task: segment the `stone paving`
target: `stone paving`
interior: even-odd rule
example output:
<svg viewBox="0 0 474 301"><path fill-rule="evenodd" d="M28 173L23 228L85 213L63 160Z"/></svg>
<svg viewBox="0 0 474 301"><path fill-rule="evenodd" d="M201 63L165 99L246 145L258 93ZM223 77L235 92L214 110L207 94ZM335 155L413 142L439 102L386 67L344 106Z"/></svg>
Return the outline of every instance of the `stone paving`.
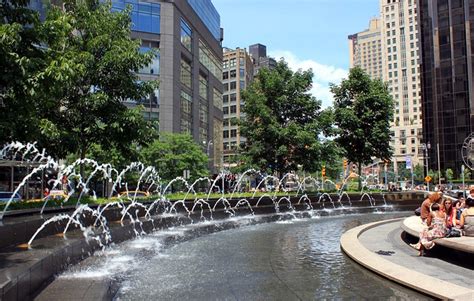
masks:
<svg viewBox="0 0 474 301"><path fill-rule="evenodd" d="M422 257L418 257L418 251L411 247L401 239L402 232L401 225L401 221L381 225L370 229L359 236L359 240L365 248L371 251L382 255L386 259L394 263L417 271L429 276L453 283L468 288L474 288L474 273L472 269L447 262L439 258L426 256Z"/></svg>

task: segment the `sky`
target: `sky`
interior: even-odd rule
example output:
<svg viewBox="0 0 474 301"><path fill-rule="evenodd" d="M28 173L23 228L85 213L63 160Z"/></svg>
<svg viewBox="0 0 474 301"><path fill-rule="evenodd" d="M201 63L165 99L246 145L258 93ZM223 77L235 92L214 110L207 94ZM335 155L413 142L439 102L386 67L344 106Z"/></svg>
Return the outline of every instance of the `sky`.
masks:
<svg viewBox="0 0 474 301"><path fill-rule="evenodd" d="M221 17L221 25L224 29L224 37L223 46L231 48L248 48L250 44L260 43L267 46L267 54L277 59L284 58L293 70L312 68L315 75L313 81L312 94L323 102L323 108L332 105L332 98L329 88L329 83L339 83L341 79L347 77L349 66L348 35L367 29L371 18L379 15L379 0L212 0Z"/></svg>

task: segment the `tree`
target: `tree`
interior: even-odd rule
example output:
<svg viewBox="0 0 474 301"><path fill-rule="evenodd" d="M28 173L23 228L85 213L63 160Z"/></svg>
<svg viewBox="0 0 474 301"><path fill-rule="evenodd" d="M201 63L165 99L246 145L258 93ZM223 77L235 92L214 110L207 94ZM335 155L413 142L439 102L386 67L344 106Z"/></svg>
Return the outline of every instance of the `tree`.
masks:
<svg viewBox="0 0 474 301"><path fill-rule="evenodd" d="M318 138L323 134L328 133L331 122L331 116L330 112L321 111L321 102L315 99L310 93L313 74L311 70L294 72L290 70L286 62L282 59L273 70L261 69L255 80L242 94L242 98L245 103L244 111L246 119L240 121L241 133L248 139L242 151L242 158L248 166L253 166L268 171L282 173L298 169L297 165L302 165L305 171L314 172L320 169L326 151L331 152L333 149L323 147L325 143Z"/></svg>
<svg viewBox="0 0 474 301"><path fill-rule="evenodd" d="M2 1L0 8L0 145L14 140L28 142L33 140L41 134L38 126L39 118L36 110L42 106L38 94L41 89L35 87L31 79L45 64L44 50L40 47L42 37L38 13L26 7L30 1L23 0Z"/></svg>
<svg viewBox="0 0 474 301"><path fill-rule="evenodd" d="M33 26L39 38L31 48L40 49L42 60L37 63L34 72L27 73L23 89L28 89L28 95L23 108L17 104L24 101L22 94L15 94L6 105L11 112L7 123L11 123L15 113L25 117L20 119L27 127L14 123L9 135L10 139L27 140L34 136L39 141L39 145L48 148L48 152L56 157L64 158L68 153L77 153L78 157L84 158L91 145L97 145L104 149L114 148L126 156L130 151L130 145L136 144L143 145L157 137L155 125L144 120L141 107L127 109L123 102L127 100L139 100L147 98L154 90L158 83L139 81L137 74L139 69L149 64L156 53L152 51L145 53L139 51L140 41L131 39L130 32L131 19L129 8L123 12L111 12L111 4L94 0L78 1L66 0L62 9L52 6L44 23L34 22ZM24 61L31 61L33 54L29 53L24 57ZM20 135L22 131L31 134Z"/></svg>
<svg viewBox="0 0 474 301"><path fill-rule="evenodd" d="M447 170L446 168L445 174L446 180L449 184L453 179L454 177L454 173L452 169L448 168Z"/></svg>
<svg viewBox="0 0 474 301"><path fill-rule="evenodd" d="M335 119L335 124L338 129L338 136L336 139L341 148L345 150L346 156L350 161L356 163L358 167L358 173L361 174L363 164L371 163L374 156L383 160L387 160L391 158L392 152L390 145L390 122L393 117L393 101L385 84L379 80L372 80L366 72L358 67L351 69L348 78L343 80L340 85L331 85L331 91L334 95ZM359 190L362 187L359 178Z"/></svg>
<svg viewBox="0 0 474 301"><path fill-rule="evenodd" d="M69 0L64 3L64 11L54 8L49 12L44 27L49 29L47 54L49 59L49 65L38 77L38 82L53 81L55 85L45 85L55 100L44 124L43 128L47 128L54 138L53 142L58 154L76 151L82 159L91 145L96 144L106 148L112 146L121 151L127 152L129 145L134 142L144 144L152 139L155 130L152 124L145 121L139 108L130 110L122 103L126 100L140 100L149 96L156 86L156 82L139 81L137 74L139 69L151 63L153 56L157 54L153 52L142 53L139 51L140 41L131 39L130 32L131 21L129 9L122 12L111 12L111 4L96 0L76 1Z"/></svg>
<svg viewBox="0 0 474 301"><path fill-rule="evenodd" d="M464 179L470 179L471 177L471 171L470 169L466 167L465 169L464 167ZM463 176L461 173L461 177Z"/></svg>
<svg viewBox="0 0 474 301"><path fill-rule="evenodd" d="M419 183L423 183L424 181L424 169L423 165L419 164L415 166L413 170L414 176L414 180Z"/></svg>
<svg viewBox="0 0 474 301"><path fill-rule="evenodd" d="M140 153L141 159L146 165L154 166L162 179L169 181L179 176L182 176L185 169L190 171L191 181L209 175L208 164L209 160L206 154L203 152L202 147L195 142L189 134L181 134L161 133L159 139L155 140L148 146L142 149Z"/></svg>

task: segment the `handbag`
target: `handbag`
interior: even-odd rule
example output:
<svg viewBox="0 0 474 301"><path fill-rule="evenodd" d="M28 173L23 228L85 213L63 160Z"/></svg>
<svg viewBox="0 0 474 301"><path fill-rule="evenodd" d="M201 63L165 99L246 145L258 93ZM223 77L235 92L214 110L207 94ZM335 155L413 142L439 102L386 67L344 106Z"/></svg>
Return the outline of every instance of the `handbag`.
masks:
<svg viewBox="0 0 474 301"><path fill-rule="evenodd" d="M462 233L460 229L454 228L450 228L452 229L449 229L445 237L447 238L454 237L461 237L462 235Z"/></svg>

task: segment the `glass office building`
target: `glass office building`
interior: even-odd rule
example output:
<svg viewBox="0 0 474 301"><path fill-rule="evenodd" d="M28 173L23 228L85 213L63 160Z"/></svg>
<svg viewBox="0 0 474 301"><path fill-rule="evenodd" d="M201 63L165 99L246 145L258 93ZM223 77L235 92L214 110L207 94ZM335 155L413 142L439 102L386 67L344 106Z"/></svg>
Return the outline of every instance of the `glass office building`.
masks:
<svg viewBox="0 0 474 301"><path fill-rule="evenodd" d="M425 144L430 143L431 147L428 151L428 157L429 169L438 170L438 156L442 172L451 167L457 175L461 172L462 158L461 149L465 138L474 130L474 96L473 92L474 79L473 75L474 61L474 31L472 27L474 23L474 0L419 0L419 23L420 45L422 53L421 57L423 125L423 136ZM439 152L436 150L439 143Z"/></svg>

